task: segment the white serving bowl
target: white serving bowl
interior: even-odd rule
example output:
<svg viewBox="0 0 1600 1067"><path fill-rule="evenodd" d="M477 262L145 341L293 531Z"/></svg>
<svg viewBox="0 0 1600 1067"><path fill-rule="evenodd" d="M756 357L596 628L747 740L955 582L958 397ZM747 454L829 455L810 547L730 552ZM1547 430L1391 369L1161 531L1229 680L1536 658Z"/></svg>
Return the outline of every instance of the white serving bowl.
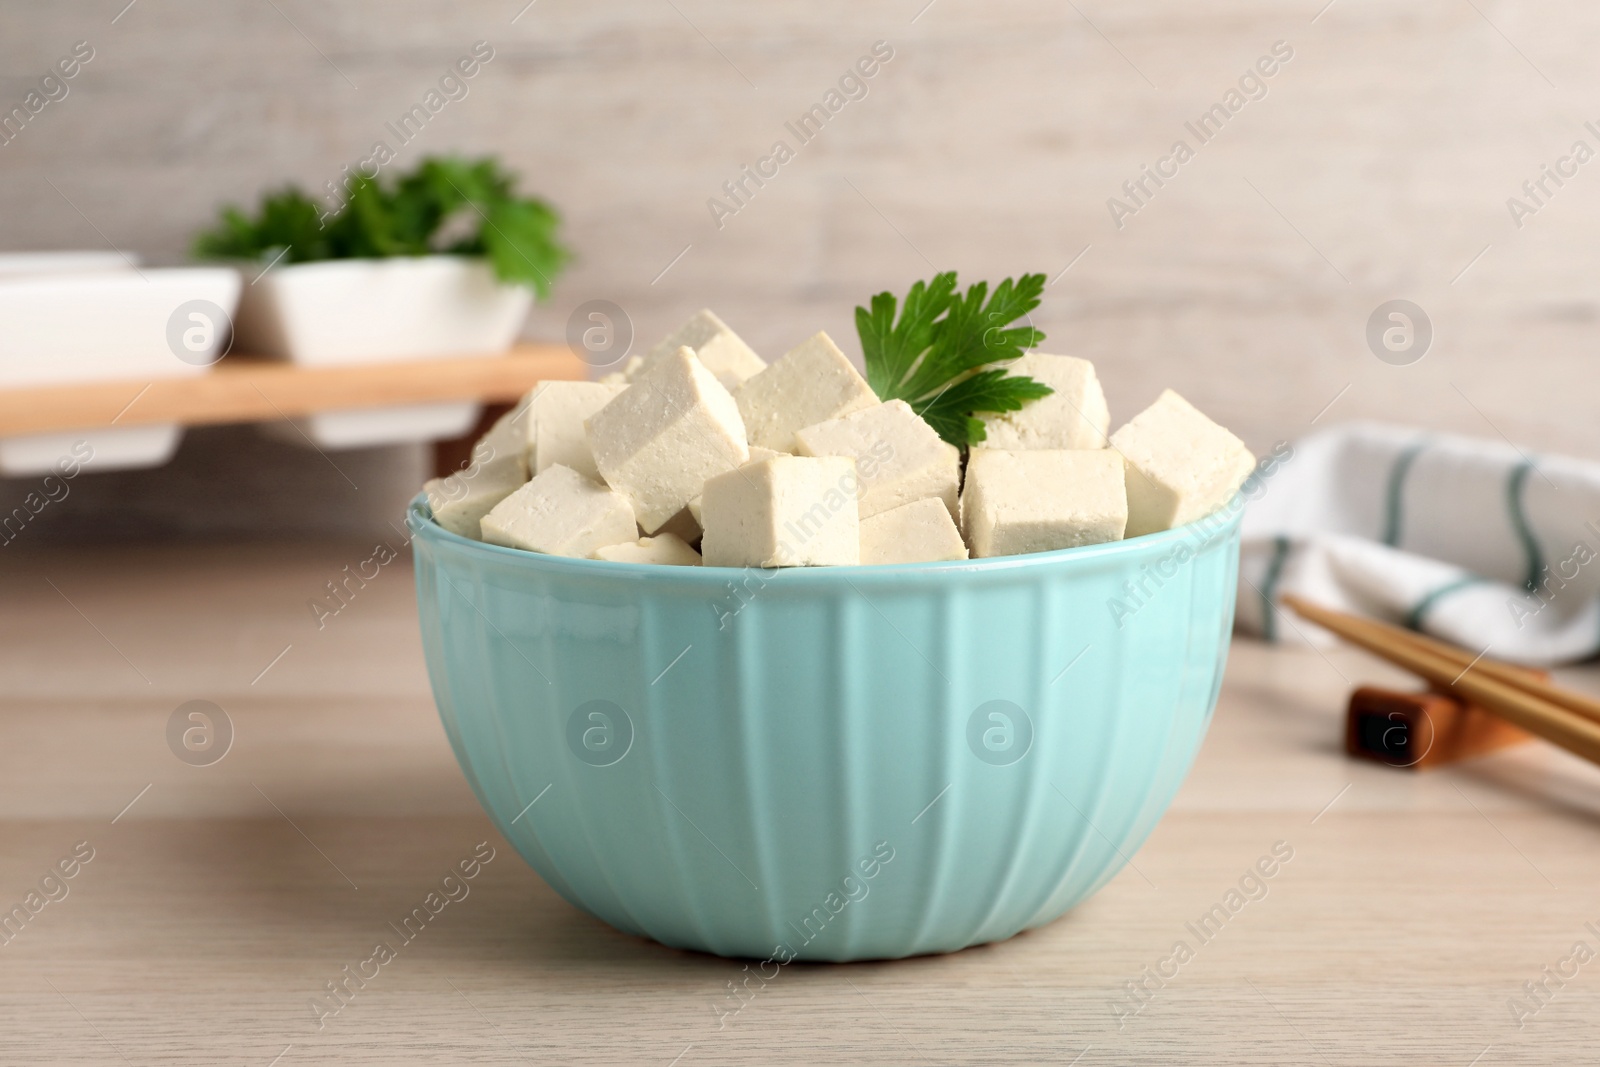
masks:
<svg viewBox="0 0 1600 1067"><path fill-rule="evenodd" d="M246 285L238 319L238 342L241 349L310 366L344 365L494 354L508 350L520 331L534 297L530 288L501 284L485 259L470 257L437 255L380 259L351 259L273 267ZM455 403L319 413L296 421L293 427L263 427L276 438L334 449L456 436L469 430L479 415L479 404Z"/></svg>
<svg viewBox="0 0 1600 1067"><path fill-rule="evenodd" d="M232 317L239 299L240 281L235 271L220 268L52 269L12 270L0 276L0 388L106 380L146 381L203 374L228 343L228 323L212 323L204 342L178 356L169 342L169 323L182 305L204 299Z"/></svg>
<svg viewBox="0 0 1600 1067"><path fill-rule="evenodd" d="M116 252L80 251L55 252L0 253L0 275L66 272L94 272L127 270L138 266L142 263L138 256L125 256Z"/></svg>
<svg viewBox="0 0 1600 1067"><path fill-rule="evenodd" d="M182 427L176 424L163 423L128 427L98 428L0 438L0 475L16 477L40 476L53 472L61 459L84 454L79 443L85 441L91 450L90 459L82 461L83 468L94 472L163 466L173 457L182 438Z"/></svg>
<svg viewBox="0 0 1600 1067"><path fill-rule="evenodd" d="M273 439L304 446L308 439L323 448L352 449L425 440L458 438L470 432L480 417L481 405L470 401L391 406L316 413L286 421L261 423L262 432Z"/></svg>
<svg viewBox="0 0 1600 1067"><path fill-rule="evenodd" d="M128 381L130 402L143 382L204 374L229 342L228 322L210 322L180 358L169 339L173 318L185 304L199 300L220 308L225 318L234 315L241 283L235 271L217 268L132 269L126 261L95 253L50 253L0 256L0 388L115 380ZM0 475L44 474L81 439L94 447L93 470L160 465L172 456L182 431L176 423L117 428L91 428L0 438Z"/></svg>
<svg viewBox="0 0 1600 1067"><path fill-rule="evenodd" d="M485 259L443 255L381 259L356 259L276 266L246 284L237 322L240 349L305 365L336 365L489 354L507 350L519 332L533 300L530 288L500 284Z"/></svg>

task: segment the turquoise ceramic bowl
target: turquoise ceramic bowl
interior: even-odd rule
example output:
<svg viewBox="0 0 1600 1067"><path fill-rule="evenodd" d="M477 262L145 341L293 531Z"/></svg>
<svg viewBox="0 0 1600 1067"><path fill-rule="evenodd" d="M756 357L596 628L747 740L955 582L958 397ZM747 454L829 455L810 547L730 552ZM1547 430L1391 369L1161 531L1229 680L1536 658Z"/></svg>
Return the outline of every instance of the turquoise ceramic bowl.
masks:
<svg viewBox="0 0 1600 1067"><path fill-rule="evenodd" d="M1150 536L1042 554L955 563L770 571L655 567L544 556L477 543L438 528L420 496L409 511L424 648L440 715L465 775L500 831L565 900L617 928L667 945L760 960L854 960L942 952L1005 938L1055 919L1111 879L1148 836L1186 774L1209 722L1222 677L1232 622L1238 554L1238 513Z"/></svg>

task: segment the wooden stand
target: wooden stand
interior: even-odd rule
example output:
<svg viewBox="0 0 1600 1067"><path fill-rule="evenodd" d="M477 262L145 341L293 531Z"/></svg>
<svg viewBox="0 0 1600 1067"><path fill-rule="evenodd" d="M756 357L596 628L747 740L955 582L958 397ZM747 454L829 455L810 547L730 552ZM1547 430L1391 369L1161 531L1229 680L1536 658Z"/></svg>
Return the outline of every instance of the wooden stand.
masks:
<svg viewBox="0 0 1600 1067"><path fill-rule="evenodd" d="M75 383L0 390L0 433L6 436L167 423L194 425L278 420L321 412L440 401L473 400L489 403L512 401L542 380L586 378L588 367L564 346L527 344L500 355L319 367L311 367L231 353L206 374L176 379Z"/></svg>

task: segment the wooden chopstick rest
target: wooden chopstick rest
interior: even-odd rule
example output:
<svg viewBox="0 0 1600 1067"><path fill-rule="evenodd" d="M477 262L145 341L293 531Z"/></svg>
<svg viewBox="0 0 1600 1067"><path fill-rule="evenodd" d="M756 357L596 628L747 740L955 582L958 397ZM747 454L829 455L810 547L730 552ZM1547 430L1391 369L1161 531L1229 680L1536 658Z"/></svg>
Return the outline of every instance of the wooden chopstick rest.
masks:
<svg viewBox="0 0 1600 1067"><path fill-rule="evenodd" d="M1346 719L1345 744L1347 754L1397 768L1424 770L1476 757L1530 740L1531 734L1477 706L1468 704L1451 695L1430 691L1410 692L1363 685L1352 692Z"/></svg>
<svg viewBox="0 0 1600 1067"><path fill-rule="evenodd" d="M1293 595L1284 595L1283 603L1299 614L1372 653L1418 675L1430 683L1479 706L1590 761L1600 764L1600 723L1536 690L1551 691L1565 700L1576 696L1542 682L1515 682L1464 666L1447 654L1437 652L1407 639L1406 631L1372 620L1361 619L1313 604Z"/></svg>

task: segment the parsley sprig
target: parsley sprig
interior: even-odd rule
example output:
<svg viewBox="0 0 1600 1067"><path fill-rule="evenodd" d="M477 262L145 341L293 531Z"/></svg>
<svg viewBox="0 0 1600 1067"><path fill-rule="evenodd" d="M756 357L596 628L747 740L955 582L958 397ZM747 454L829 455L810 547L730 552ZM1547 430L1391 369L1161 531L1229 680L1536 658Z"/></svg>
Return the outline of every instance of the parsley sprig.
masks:
<svg viewBox="0 0 1600 1067"><path fill-rule="evenodd" d="M1010 374L995 365L1016 359L1045 339L1041 330L1012 324L1038 306L1046 278L1040 273L1002 281L990 295L988 282L975 283L963 294L958 291L956 271L915 283L901 303L888 291L872 296L869 308L856 307L856 320L869 384L881 400L903 399L949 443L964 449L986 438L985 426L975 413L1013 411L1054 391L1032 378Z"/></svg>
<svg viewBox="0 0 1600 1067"><path fill-rule="evenodd" d="M487 257L501 281L533 287L542 299L571 254L558 240L559 215L544 201L515 194L516 178L491 158L468 160L452 157L428 157L410 172L394 179L358 177L348 184L346 201L331 213L294 186L263 196L259 210L252 216L233 206L225 208L217 225L196 237L195 252L201 257L248 258L289 263L351 258L418 256L441 252Z"/></svg>

